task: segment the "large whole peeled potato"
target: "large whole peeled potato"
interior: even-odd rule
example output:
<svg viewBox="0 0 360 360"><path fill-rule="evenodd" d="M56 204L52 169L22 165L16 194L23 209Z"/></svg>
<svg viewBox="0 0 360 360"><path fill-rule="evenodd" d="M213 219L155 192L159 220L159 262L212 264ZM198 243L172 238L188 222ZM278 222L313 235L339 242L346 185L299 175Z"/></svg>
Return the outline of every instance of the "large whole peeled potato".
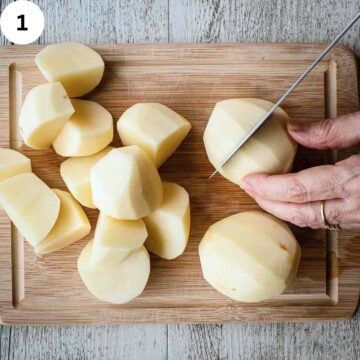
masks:
<svg viewBox="0 0 360 360"><path fill-rule="evenodd" d="M34 248L46 237L53 227L58 217L60 208L60 201L57 195L41 180L34 173L22 173L0 182L0 202L11 220L15 225L19 231Z"/></svg>
<svg viewBox="0 0 360 360"><path fill-rule="evenodd" d="M90 223L84 211L78 202L73 197L70 193L57 189L53 189L53 190L60 200L60 211L56 222L50 232L35 248L35 252L38 254L44 254L59 250L68 246L88 235L91 229Z"/></svg>
<svg viewBox="0 0 360 360"><path fill-rule="evenodd" d="M105 108L93 101L81 100L77 99L72 101L75 112L64 126L54 141L53 146L56 153L64 157L85 156L96 154L107 146L113 140L113 120L111 115Z"/></svg>
<svg viewBox="0 0 360 360"><path fill-rule="evenodd" d="M163 199L161 205L153 212L144 219L148 232L148 237L145 243L146 248L150 251L163 258L168 259L173 259L181 255L184 251L188 241L190 229L190 208L189 195L185 189L175 183L163 182Z"/></svg>
<svg viewBox="0 0 360 360"><path fill-rule="evenodd" d="M277 174L289 172L292 166L297 146L287 133L286 124L288 120L288 116L281 108L277 108L270 118L262 126L220 170L221 174L229 180L241 186L241 182L244 176L253 173L260 173ZM268 111L273 106L271 102L259 99L244 98L225 100L217 103L212 113L204 133L204 142L208 158L216 169L220 164Z"/></svg>
<svg viewBox="0 0 360 360"><path fill-rule="evenodd" d="M187 135L191 128L191 124L187 120L177 113L164 105L157 103L138 103L126 110L118 120L117 127L122 143L126 146L133 145L137 145L144 149L155 163L157 167L161 166L177 148Z"/></svg>
<svg viewBox="0 0 360 360"><path fill-rule="evenodd" d="M95 164L91 169L91 185L94 205L106 215L116 219L129 220L135 220L148 215L160 205L162 198L162 186L159 174L154 164L145 152L139 147L135 145L112 150Z"/></svg>
<svg viewBox="0 0 360 360"><path fill-rule="evenodd" d="M204 278L217 290L232 299L244 302L256 302L268 299L280 294L286 289L296 275L300 257L300 248L293 234L285 223L269 214L256 211L249 211L230 216L210 226L199 246L199 254Z"/></svg>
<svg viewBox="0 0 360 360"><path fill-rule="evenodd" d="M70 97L81 97L95 88L101 81L104 71L104 62L99 54L90 48L80 43L61 43L47 46L37 55L35 61L40 70L47 80L51 82L58 81L62 83Z"/></svg>
<svg viewBox="0 0 360 360"><path fill-rule="evenodd" d="M74 112L73 106L66 92L61 83L56 82L43 84L35 87L27 94L23 104L19 119L20 133L25 144L34 149L41 150L49 149L53 141L63 128L66 123Z"/></svg>
<svg viewBox="0 0 360 360"><path fill-rule="evenodd" d="M105 301L112 303L119 304L127 302L140 295L146 286L150 273L150 258L148 253L143 245L133 251L124 259L118 263L105 261L94 264L91 260L93 244L91 240L82 251L78 259L78 271L85 285L92 294L99 299Z"/></svg>

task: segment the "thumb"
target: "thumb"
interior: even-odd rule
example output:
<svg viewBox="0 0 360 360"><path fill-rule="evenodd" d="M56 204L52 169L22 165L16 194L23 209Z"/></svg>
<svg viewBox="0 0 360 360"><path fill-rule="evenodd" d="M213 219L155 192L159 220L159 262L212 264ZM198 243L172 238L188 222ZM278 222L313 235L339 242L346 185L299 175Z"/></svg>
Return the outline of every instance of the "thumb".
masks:
<svg viewBox="0 0 360 360"><path fill-rule="evenodd" d="M333 119L329 119L313 122L308 121L302 122L290 122L288 125L288 130L291 137L297 142L306 147L318 149L325 149L330 148L337 149L350 147L360 143L360 112L344 115Z"/></svg>

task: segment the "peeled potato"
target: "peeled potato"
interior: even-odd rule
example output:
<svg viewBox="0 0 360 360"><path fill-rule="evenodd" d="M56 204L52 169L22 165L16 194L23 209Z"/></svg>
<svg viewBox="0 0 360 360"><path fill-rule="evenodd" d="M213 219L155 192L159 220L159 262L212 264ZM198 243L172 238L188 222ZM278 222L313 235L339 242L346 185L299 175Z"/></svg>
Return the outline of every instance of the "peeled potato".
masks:
<svg viewBox="0 0 360 360"><path fill-rule="evenodd" d="M35 61L40 70L47 80L51 82L58 81L62 83L70 97L81 97L94 89L101 81L104 71L104 62L99 54L90 48L79 43L61 43L47 46L36 56Z"/></svg>
<svg viewBox="0 0 360 360"><path fill-rule="evenodd" d="M34 173L24 173L8 178L0 183L0 202L11 220L15 225L19 231L34 248L47 236L57 220L60 208L60 201L56 194L41 180Z"/></svg>
<svg viewBox="0 0 360 360"><path fill-rule="evenodd" d="M49 149L51 145L66 123L74 112L72 104L63 86L58 82L53 83L48 83L37 86L28 93L23 104L19 120L20 130L22 138L25 144L32 148L39 150Z"/></svg>
<svg viewBox="0 0 360 360"><path fill-rule="evenodd" d="M100 152L93 155L81 157L76 157L70 158L62 162L60 168L60 173L66 185L73 196L79 201L81 205L91 208L95 209L96 207L93 202L92 197L92 193L90 181L90 173L91 167L95 164L110 151L114 148L111 147L107 147Z"/></svg>
<svg viewBox="0 0 360 360"><path fill-rule="evenodd" d="M31 166L31 160L19 152L11 149L0 148L0 181L2 181L13 176L23 173L30 172L32 171Z"/></svg>
<svg viewBox="0 0 360 360"><path fill-rule="evenodd" d="M53 190L60 200L60 211L56 223L49 233L35 248L35 252L38 254L44 254L59 250L66 247L88 235L91 229L90 223L85 213L79 204L70 193L57 189L53 189Z"/></svg>
<svg viewBox="0 0 360 360"><path fill-rule="evenodd" d="M148 215L160 205L162 198L162 186L159 174L153 163L143 150L137 146L130 146L115 149L111 151L95 164L91 170L91 183L94 205L102 212L107 215L116 219L131 220L135 220Z"/></svg>
<svg viewBox="0 0 360 360"><path fill-rule="evenodd" d="M146 217L144 219L149 234L147 239L145 245L148 250L165 259L172 259L177 257L183 253L187 244L190 230L190 211L189 196L186 190L182 187L174 183L165 182L163 185L163 199L161 205L152 213Z"/></svg>
<svg viewBox="0 0 360 360"><path fill-rule="evenodd" d="M72 103L75 109L75 113L65 125L62 130L53 142L53 146L56 153L64 157L83 156L88 156L97 153L106 147L113 140L113 120L111 114L104 108L100 105L94 102L85 100L72 100Z"/></svg>
<svg viewBox="0 0 360 360"><path fill-rule="evenodd" d="M105 262L93 264L91 258L93 242L91 240L82 251L78 259L78 271L85 285L92 294L99 299L105 301L112 303L119 304L125 303L140 295L143 291L147 283L150 272L150 259L147 251L143 245L138 249L134 250L129 256L119 263L110 263Z"/></svg>
<svg viewBox="0 0 360 360"><path fill-rule="evenodd" d="M30 172L32 171L30 159L25 156L19 152L11 149L0 148L0 181L2 181L13 176L23 173ZM0 209L2 209L1 203L0 205Z"/></svg>
<svg viewBox="0 0 360 360"><path fill-rule="evenodd" d="M124 112L118 121L117 128L122 142L124 146L137 145L144 149L154 162L157 167L161 166L177 148L191 129L191 124L184 118L176 112L161 104L157 103L140 103L134 105Z"/></svg>
<svg viewBox="0 0 360 360"><path fill-rule="evenodd" d="M271 215L256 211L249 211L230 216L210 226L199 246L200 261L204 277L216 290L233 299L244 302L257 302L271 298L282 293L292 281L296 274L300 258L300 248L293 234L285 223Z"/></svg>
<svg viewBox="0 0 360 360"><path fill-rule="evenodd" d="M110 262L119 262L129 255L131 251L140 247L144 243L147 236L147 231L144 223L142 219L134 220L117 220L107 216L100 212L96 227L92 252L92 260L94 263L103 261Z"/></svg>
<svg viewBox="0 0 360 360"><path fill-rule="evenodd" d="M225 178L241 186L242 178L251 173L260 173L277 174L289 172L292 166L297 146L288 134L286 127L288 116L281 108L277 108L273 114L267 121L239 150L220 171ZM268 111L274 104L262 99L249 99L237 99L225 100L217 103L212 113L204 133L204 142L208 159L216 169L220 164Z"/></svg>

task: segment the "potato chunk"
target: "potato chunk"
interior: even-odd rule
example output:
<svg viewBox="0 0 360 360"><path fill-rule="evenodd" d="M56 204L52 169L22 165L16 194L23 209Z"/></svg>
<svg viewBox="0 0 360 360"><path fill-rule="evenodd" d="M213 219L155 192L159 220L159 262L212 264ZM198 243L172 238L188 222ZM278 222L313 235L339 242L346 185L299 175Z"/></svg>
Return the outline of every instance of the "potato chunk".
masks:
<svg viewBox="0 0 360 360"><path fill-rule="evenodd" d="M243 177L251 173L257 173L261 172L271 174L285 173L291 170L297 147L295 143L288 134L286 127L288 116L281 108L277 108L270 118L239 150L220 171L225 178L241 186L241 181ZM217 103L212 113L204 133L204 141L207 155L213 166L217 168L220 164L268 111L274 105L270 102L259 99L231 99Z"/></svg>
<svg viewBox="0 0 360 360"><path fill-rule="evenodd" d="M144 243L147 236L147 231L144 223L142 219L134 220L117 220L100 213L96 227L94 239L91 259L93 263L104 261L111 263L117 262L118 263L128 256L133 250L138 248Z"/></svg>
<svg viewBox="0 0 360 360"><path fill-rule="evenodd" d="M104 62L99 54L90 48L79 43L61 43L47 46L36 56L35 61L40 70L47 80L51 82L58 81L62 83L70 97L81 97L94 89L101 81L104 71Z"/></svg>
<svg viewBox="0 0 360 360"><path fill-rule="evenodd" d="M85 213L79 204L70 193L57 189L53 189L53 190L60 200L60 211L56 223L49 233L35 248L35 252L38 254L44 254L59 250L68 246L88 235L91 229L90 223Z"/></svg>
<svg viewBox="0 0 360 360"><path fill-rule="evenodd" d="M271 215L256 211L249 211L230 216L210 226L199 246L199 254L204 278L217 290L232 299L244 302L256 302L271 298L282 293L292 281L296 274L300 258L300 248L293 234L285 223Z"/></svg>
<svg viewBox="0 0 360 360"><path fill-rule="evenodd" d="M113 140L113 120L111 114L104 108L100 105L94 102L85 100L72 100L72 103L75 109L75 113L65 125L62 130L53 142L53 146L56 153L64 157L83 156L93 155L106 147Z"/></svg>
<svg viewBox="0 0 360 360"><path fill-rule="evenodd" d="M23 173L0 182L0 202L8 215L19 231L33 247L37 246L48 234L56 222L60 208L60 201L56 194L41 180L34 173Z"/></svg>
<svg viewBox="0 0 360 360"><path fill-rule="evenodd" d="M99 210L105 214L116 219L131 220L135 220L148 215L160 205L162 198L162 186L160 177L156 168L153 163L144 151L137 146L130 146L112 150L93 166L91 170L91 184L94 203Z"/></svg>
<svg viewBox="0 0 360 360"><path fill-rule="evenodd" d="M172 259L177 257L183 253L187 244L190 230L190 211L189 196L186 190L182 187L174 183L163 182L163 199L161 205L152 213L146 217L144 219L149 235L145 243L146 248L150 251L163 258L168 259Z"/></svg>
<svg viewBox="0 0 360 360"><path fill-rule="evenodd" d="M103 150L93 155L81 157L76 157L70 158L62 162L60 168L60 173L66 185L73 196L79 201L81 205L91 208L95 209L96 207L93 202L92 198L92 194L90 180L90 173L91 167L95 164L110 151L114 148L108 147Z"/></svg>
<svg viewBox="0 0 360 360"><path fill-rule="evenodd" d="M72 104L64 88L58 81L54 83L48 83L37 86L28 92L23 104L19 120L20 130L22 138L25 144L32 148L39 150L49 149L51 145L66 123L74 112Z"/></svg>
<svg viewBox="0 0 360 360"><path fill-rule="evenodd" d="M119 304L125 303L140 295L143 291L147 283L150 272L150 259L147 251L143 245L138 249L134 250L129 256L119 263L110 263L104 262L93 264L91 260L93 241L90 241L82 251L78 259L78 271L85 285L92 294L99 299L105 301L112 303Z"/></svg>
<svg viewBox="0 0 360 360"><path fill-rule="evenodd" d="M23 173L32 172L31 165L31 160L21 153L17 151L10 149L0 148L0 181L2 181L13 176Z"/></svg>
<svg viewBox="0 0 360 360"><path fill-rule="evenodd" d="M137 145L144 149L154 162L157 167L160 167L178 147L191 129L191 124L184 118L176 112L161 104L157 103L140 103L134 105L124 112L118 121L117 128L119 135L124 146Z"/></svg>
<svg viewBox="0 0 360 360"><path fill-rule="evenodd" d="M25 156L19 152L11 149L4 148L0 148L0 181L2 181L13 176L23 173L30 172L32 171L30 159ZM2 209L1 203L0 205L0 209Z"/></svg>

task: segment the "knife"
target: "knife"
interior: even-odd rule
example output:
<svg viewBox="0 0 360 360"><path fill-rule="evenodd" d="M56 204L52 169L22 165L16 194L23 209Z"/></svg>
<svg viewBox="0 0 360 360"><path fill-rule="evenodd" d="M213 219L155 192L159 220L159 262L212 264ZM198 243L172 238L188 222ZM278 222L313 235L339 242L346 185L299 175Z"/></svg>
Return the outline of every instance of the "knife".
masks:
<svg viewBox="0 0 360 360"><path fill-rule="evenodd" d="M216 168L209 178L210 179L225 165L250 138L266 121L272 114L282 103L297 87L316 66L329 52L336 44L347 32L357 21L360 17L360 11L328 46L308 68L304 72L290 87L279 99L273 106L259 121L251 130L237 145L221 163Z"/></svg>

